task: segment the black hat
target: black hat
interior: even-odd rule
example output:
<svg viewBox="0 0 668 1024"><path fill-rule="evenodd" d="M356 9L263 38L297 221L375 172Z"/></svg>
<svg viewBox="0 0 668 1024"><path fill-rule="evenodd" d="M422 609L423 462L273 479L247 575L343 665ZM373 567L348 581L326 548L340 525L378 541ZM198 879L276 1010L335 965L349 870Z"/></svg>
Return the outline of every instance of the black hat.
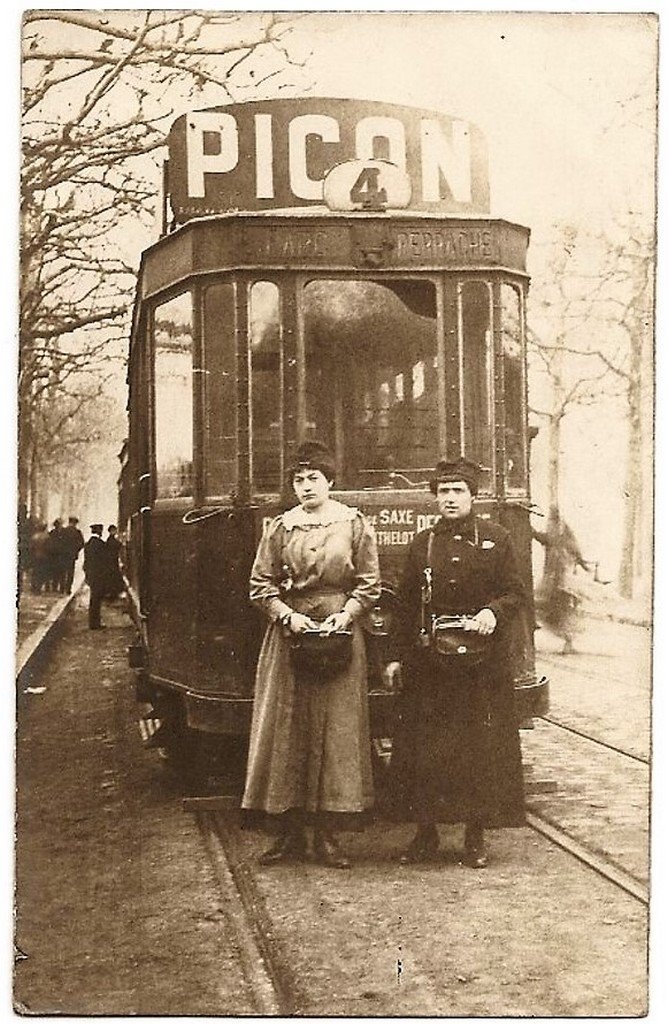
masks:
<svg viewBox="0 0 668 1024"><path fill-rule="evenodd" d="M97 524L91 524L90 528L91 532L101 534L103 530L103 524L95 523Z"/></svg>
<svg viewBox="0 0 668 1024"><path fill-rule="evenodd" d="M476 495L478 491L480 470L479 465L463 457L452 461L438 460L429 484L431 492L436 495L438 483L462 481L467 484L472 495Z"/></svg>
<svg viewBox="0 0 668 1024"><path fill-rule="evenodd" d="M316 439L303 442L299 445L289 468L289 476L291 480L298 471L305 469L313 469L321 471L328 480L333 480L335 473L335 464L331 453L324 443Z"/></svg>

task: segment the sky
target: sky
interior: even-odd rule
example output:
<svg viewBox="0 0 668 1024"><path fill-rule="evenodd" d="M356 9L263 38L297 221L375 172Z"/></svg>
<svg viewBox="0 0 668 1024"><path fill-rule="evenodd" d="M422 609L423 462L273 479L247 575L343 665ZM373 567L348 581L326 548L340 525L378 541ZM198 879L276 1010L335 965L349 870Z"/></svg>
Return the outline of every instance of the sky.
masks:
<svg viewBox="0 0 668 1024"><path fill-rule="evenodd" d="M546 219L608 215L611 204L651 200L654 75L656 27L652 20L635 15L405 13L323 14L315 23L309 19L316 94L366 97L432 107L476 122L488 140L493 214L538 226ZM636 90L644 90L644 111L636 104L622 106ZM645 124L638 123L638 113L644 114Z"/></svg>

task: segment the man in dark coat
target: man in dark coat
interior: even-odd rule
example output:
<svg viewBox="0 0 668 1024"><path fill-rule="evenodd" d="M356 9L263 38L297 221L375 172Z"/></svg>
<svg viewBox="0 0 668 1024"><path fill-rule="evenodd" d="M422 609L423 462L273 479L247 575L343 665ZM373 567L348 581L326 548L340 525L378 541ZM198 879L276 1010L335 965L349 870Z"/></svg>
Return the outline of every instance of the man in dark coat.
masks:
<svg viewBox="0 0 668 1024"><path fill-rule="evenodd" d="M31 589L34 594L39 594L48 584L50 568L49 557L49 535L47 524L43 522L38 522L30 542L30 552L32 565L31 582Z"/></svg>
<svg viewBox="0 0 668 1024"><path fill-rule="evenodd" d="M73 582L76 559L84 545L84 538L82 533L78 526L79 519L71 515L68 519L68 526L64 528L63 535L63 543L67 557L66 561L65 590L67 594L71 593Z"/></svg>
<svg viewBox="0 0 668 1024"><path fill-rule="evenodd" d="M524 599L510 536L502 527L473 515L472 502L478 486L478 467L464 459L438 462L430 484L441 515L432 529L418 533L410 547L400 589L396 625L402 684L398 702L398 719L392 754L390 797L399 819L416 822L417 832L401 859L404 864L430 859L438 849L437 823L465 823L465 860L471 867L486 867L484 828L525 824L521 754L508 645L508 626ZM454 653L444 658L436 654L431 616L462 616L462 628L455 634ZM484 647L483 662L469 662L469 649ZM388 667L390 678L398 677L397 662Z"/></svg>
<svg viewBox="0 0 668 1024"><path fill-rule="evenodd" d="M97 630L103 628L100 617L101 604L108 584L108 554L106 546L102 538L103 524L94 524L90 526L91 536L84 546L84 561L83 565L86 581L90 589L88 616L89 629Z"/></svg>
<svg viewBox="0 0 668 1024"><path fill-rule="evenodd" d="M54 592L64 593L67 568L67 561L68 557L66 545L65 533L61 519L57 518L53 524L53 528L49 531L47 548L48 568L48 576L50 589Z"/></svg>

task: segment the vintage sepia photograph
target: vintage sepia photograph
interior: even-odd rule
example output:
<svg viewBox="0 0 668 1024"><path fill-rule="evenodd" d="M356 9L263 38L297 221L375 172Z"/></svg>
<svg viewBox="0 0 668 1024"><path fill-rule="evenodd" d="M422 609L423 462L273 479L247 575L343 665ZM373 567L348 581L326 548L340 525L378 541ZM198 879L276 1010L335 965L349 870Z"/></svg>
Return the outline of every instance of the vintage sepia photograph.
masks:
<svg viewBox="0 0 668 1024"><path fill-rule="evenodd" d="M5 886L12 887L13 970L5 1007L17 1016L459 1018L643 1018L655 1011L650 994L662 980L648 940L661 929L654 815L653 692L659 18L657 12L211 9L52 7L15 11L17 179L5 191L16 212L15 320L16 365L8 372L17 540L8 579L15 701L8 705L13 841Z"/></svg>

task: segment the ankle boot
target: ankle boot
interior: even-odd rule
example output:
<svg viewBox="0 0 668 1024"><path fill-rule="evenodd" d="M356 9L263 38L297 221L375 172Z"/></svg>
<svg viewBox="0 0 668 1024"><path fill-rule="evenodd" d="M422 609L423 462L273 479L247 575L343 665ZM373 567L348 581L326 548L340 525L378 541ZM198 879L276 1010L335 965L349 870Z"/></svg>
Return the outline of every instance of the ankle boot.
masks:
<svg viewBox="0 0 668 1024"><path fill-rule="evenodd" d="M314 853L316 858L320 863L330 867L342 869L350 868L350 861L341 851L335 838L332 833L322 830L316 830L314 837Z"/></svg>
<svg viewBox="0 0 668 1024"><path fill-rule="evenodd" d="M424 862L430 860L436 855L439 845L438 831L435 825L419 825L414 837L400 858L400 863L405 864Z"/></svg>
<svg viewBox="0 0 668 1024"><path fill-rule="evenodd" d="M305 859L306 849L306 836L302 829L283 832L275 841L258 859L259 865L268 866L278 863Z"/></svg>
<svg viewBox="0 0 668 1024"><path fill-rule="evenodd" d="M484 837L484 829L482 825L476 822L466 824L465 833L465 861L471 868L485 868L487 865L487 858Z"/></svg>

